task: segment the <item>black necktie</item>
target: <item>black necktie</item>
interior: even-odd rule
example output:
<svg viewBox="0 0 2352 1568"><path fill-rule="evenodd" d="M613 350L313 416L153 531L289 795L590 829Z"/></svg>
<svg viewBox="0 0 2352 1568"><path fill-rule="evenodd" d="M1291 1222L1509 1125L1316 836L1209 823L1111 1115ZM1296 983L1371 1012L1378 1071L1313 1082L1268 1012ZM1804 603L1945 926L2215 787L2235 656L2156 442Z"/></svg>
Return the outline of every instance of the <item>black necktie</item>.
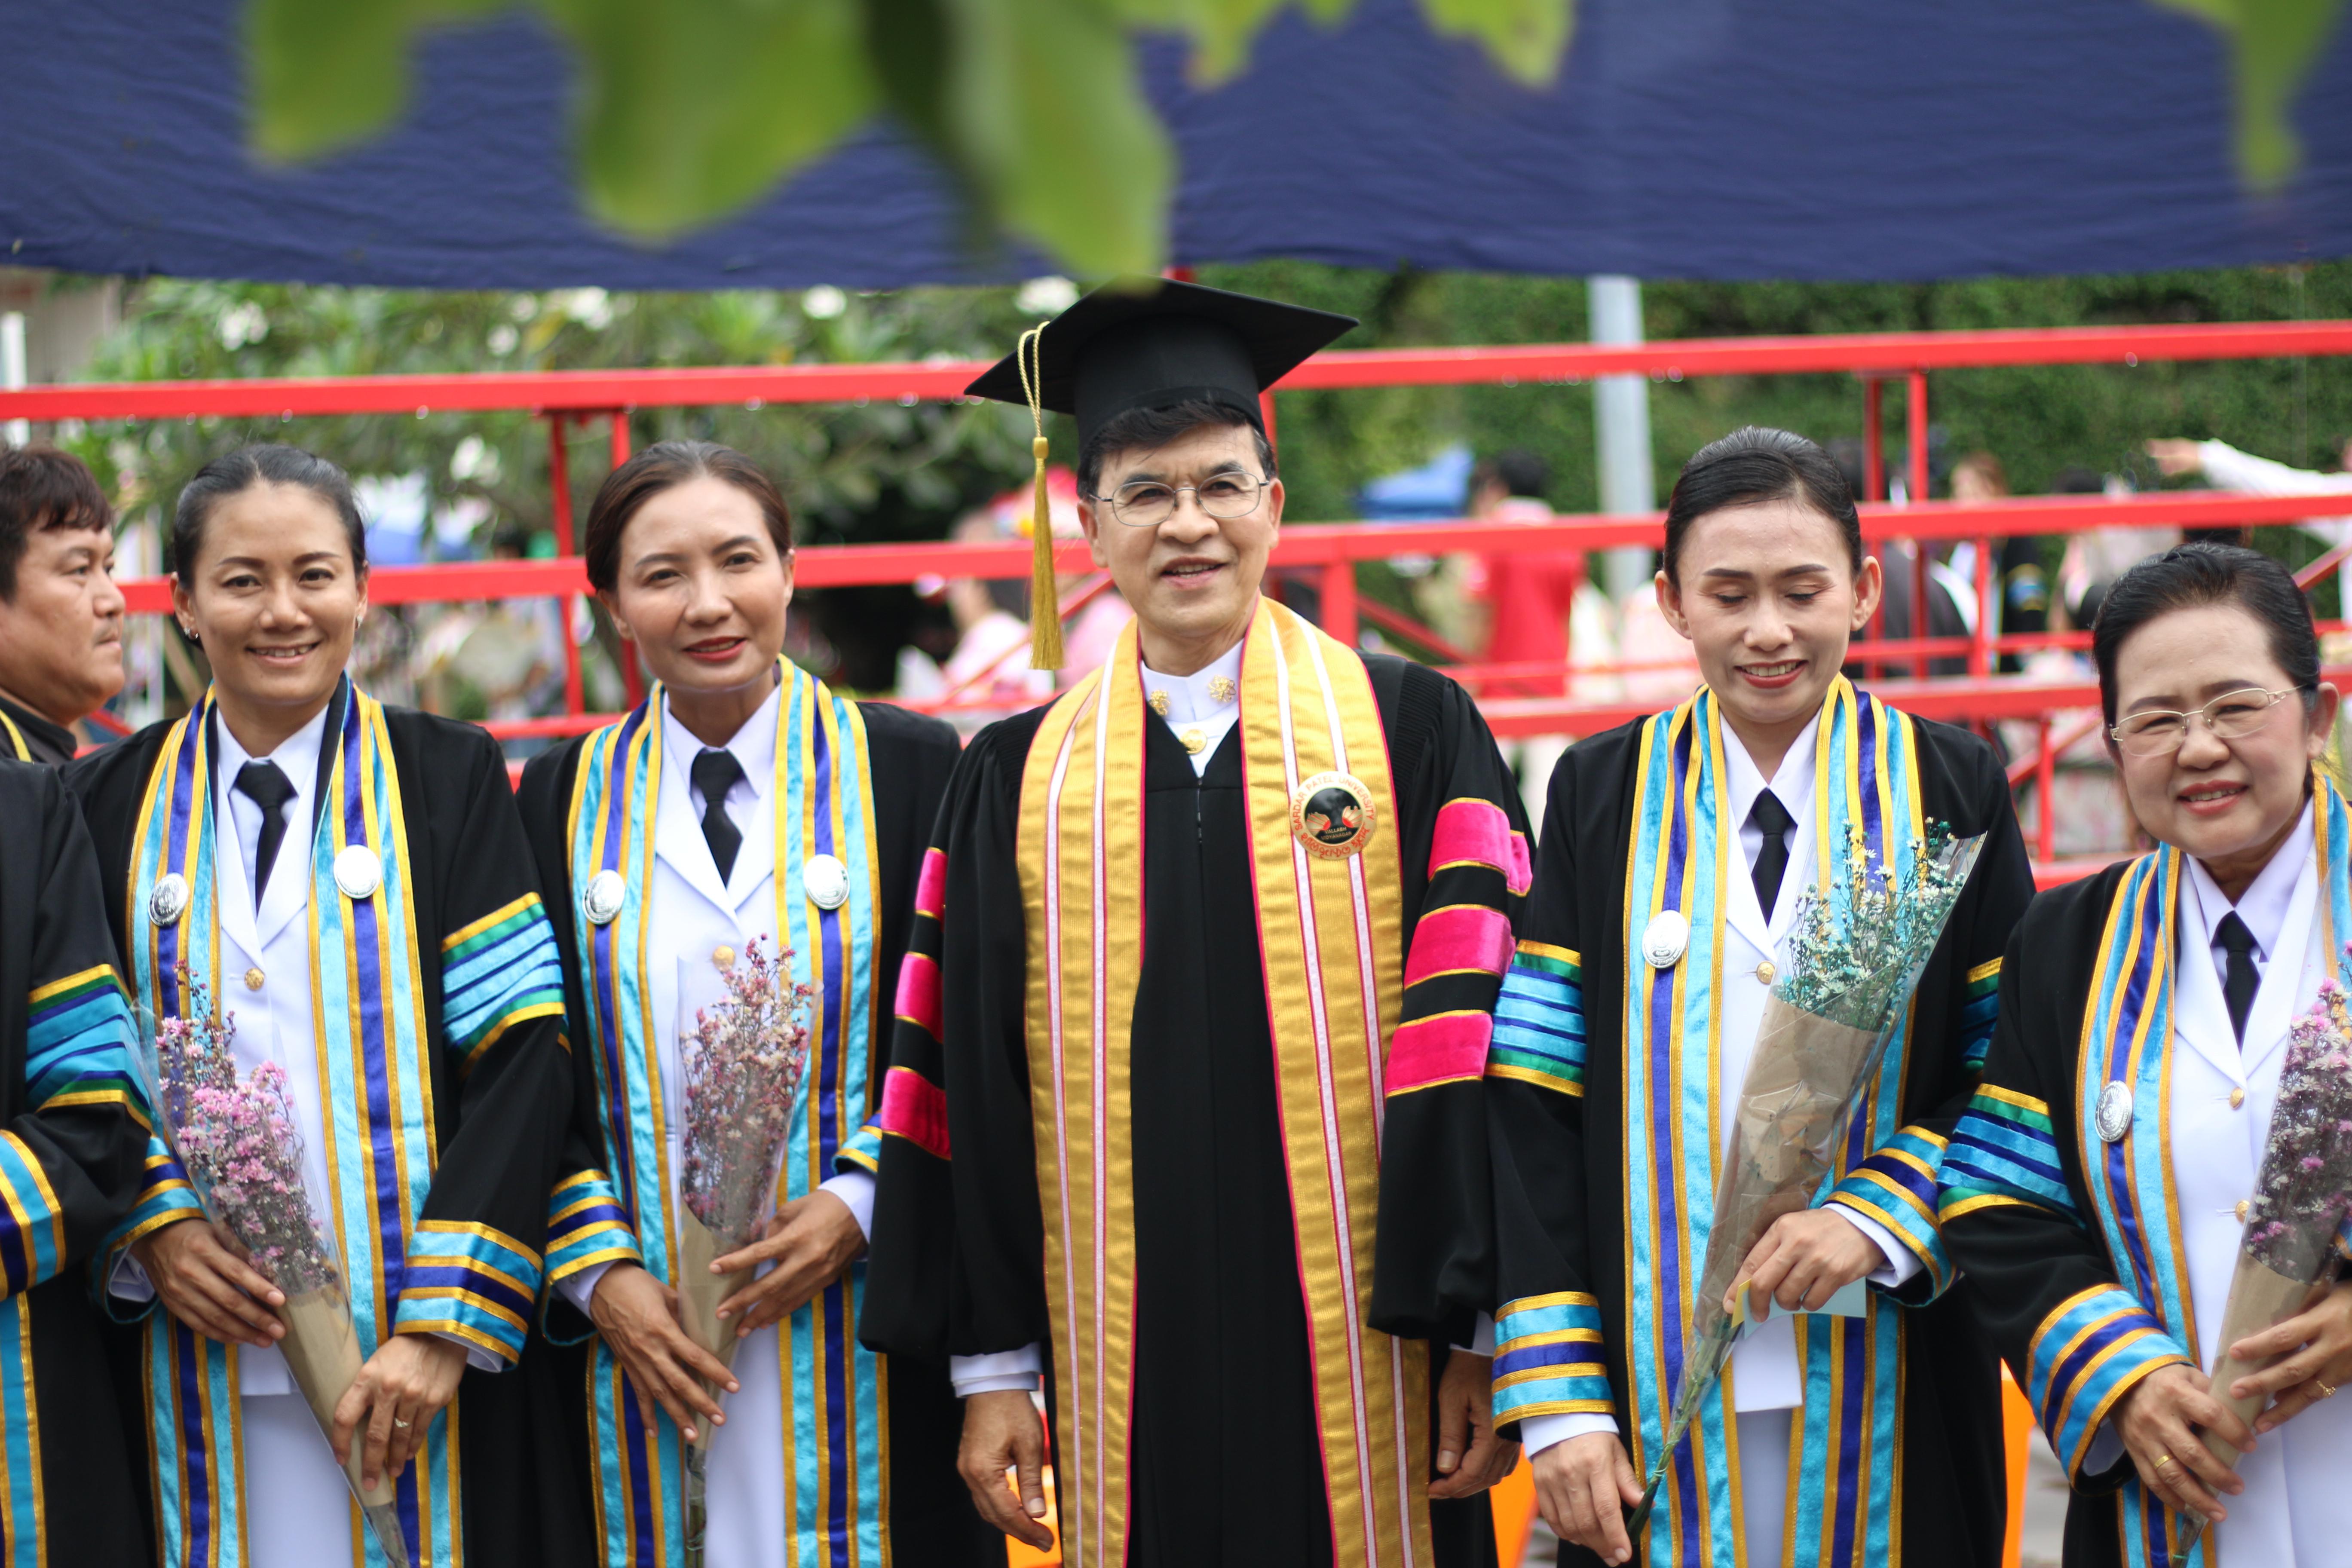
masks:
<svg viewBox="0 0 2352 1568"><path fill-rule="evenodd" d="M1763 917L1769 923L1790 858L1785 836L1794 821L1774 794L1768 789L1756 797L1749 819L1762 831L1763 841L1752 870L1753 883Z"/></svg>
<svg viewBox="0 0 2352 1568"><path fill-rule="evenodd" d="M2259 975L2253 961L2254 938L2239 915L2232 910L2217 924L2215 936L2227 953L2224 995L2233 1031L2242 1047L2246 1022L2259 985Z"/></svg>
<svg viewBox="0 0 2352 1568"><path fill-rule="evenodd" d="M725 802L730 790L745 776L740 764L729 750L706 748L694 759L690 772L692 785L702 795L705 805L701 826L722 883L729 879L741 843L741 835L726 812Z"/></svg>
<svg viewBox="0 0 2352 1568"><path fill-rule="evenodd" d="M294 785L275 763L266 760L247 762L239 770L235 787L260 805L262 816L255 859L252 892L257 910L286 832L284 809L294 795Z"/></svg>

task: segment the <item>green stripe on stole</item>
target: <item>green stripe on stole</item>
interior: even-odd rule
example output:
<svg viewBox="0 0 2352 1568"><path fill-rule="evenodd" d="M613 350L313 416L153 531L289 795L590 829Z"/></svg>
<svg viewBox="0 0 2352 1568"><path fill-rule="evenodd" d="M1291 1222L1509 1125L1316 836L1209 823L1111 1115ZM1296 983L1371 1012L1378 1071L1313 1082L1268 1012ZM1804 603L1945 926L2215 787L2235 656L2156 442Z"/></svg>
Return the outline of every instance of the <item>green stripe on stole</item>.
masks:
<svg viewBox="0 0 2352 1568"><path fill-rule="evenodd" d="M2194 1357L2200 1342L2189 1289L2178 1209L2173 1200L2169 1114L2178 907L2187 866L2179 850L2166 848L2137 859L2124 876L2109 911L2086 1013L2074 1113L2096 1225L2121 1284ZM2323 773L2315 788L2315 853L2323 872L2316 940L2333 958L2337 982L2352 985L2352 968L2340 945L2352 927L2352 816L2336 784ZM2126 1477L2121 1496L2125 1559L2134 1568L2203 1568L2211 1559L2201 1538L2193 1542L2133 1474ZM2095 1126L2097 1100L2107 1081L2132 1084L2135 1107L2130 1133L2116 1143L2105 1142Z"/></svg>
<svg viewBox="0 0 2352 1568"><path fill-rule="evenodd" d="M1715 1000L1724 985L1723 941L1730 877L1747 875L1735 824L1721 821L1727 788L1720 712L1714 694L1703 688L1683 705L1643 723L1626 886L1624 998L1627 1330L1624 1353L1634 1467L1646 1471L1664 1439L1691 1331L1691 1295L1705 1258L1725 1119L1732 1110L1717 1091L1721 1048ZM1895 1303L1874 1295L1869 1319L1806 1316L1797 1346L1806 1400L1791 1442L1788 1560L1801 1568L1847 1568L1886 1561L1897 1531L1901 1455L1897 1402L1902 1321ZM1827 696L1814 742L1817 889L1843 901L1854 829L1901 873L1923 828L1912 722L1838 678ZM1645 1548L1651 1564L1738 1561L1740 1488L1727 1374L1670 1465ZM1907 1032L1893 1045L1819 1194L1898 1130ZM1641 956L1639 934L1658 911L1683 911L1693 932L1685 957L1670 970L1652 971Z"/></svg>
<svg viewBox="0 0 2352 1568"><path fill-rule="evenodd" d="M310 841L310 951L333 1225L363 1356L374 1352L396 1307L399 1274L432 1179L436 1147L420 958L409 893L412 877L397 776L381 706L344 679L329 707L321 742L331 758ZM220 990L214 810L215 710L210 694L164 737L136 826L124 936L135 996L160 1019L178 1016L186 1000L173 973L184 962L231 1015ZM239 1448L236 1352L153 1310L144 1319L144 1355L164 1563L232 1565L243 1561L242 1517L248 1500ZM412 1555L446 1565L463 1562L453 1404L432 1422L421 1456L395 1488ZM336 853L356 842L374 850L383 869L381 888L365 901L344 898L332 875ZM186 878L192 897L177 923L158 928L146 918L154 882L173 870ZM354 1513L354 1563L374 1568L386 1561Z"/></svg>
<svg viewBox="0 0 2352 1568"><path fill-rule="evenodd" d="M880 893L866 733L859 708L785 662L774 786L777 927L794 951L793 973L813 987L809 1070L776 1186L779 1205L807 1194L836 1172L835 1161L867 1121ZM664 1104L646 957L655 822L663 766L660 687L635 711L588 739L570 814L574 910L609 1167L649 1268L667 1280L675 1269L667 1126L684 1108ZM779 1325L783 1407L791 1415L780 1485L795 1540L788 1559L812 1564L885 1562L884 1477L887 1463L887 1369L854 1335L866 1273L864 1263ZM667 1415L647 1432L616 1363L599 1341L590 1392L601 1532L611 1568L673 1568L683 1561L683 1451ZM802 866L817 853L832 853L849 868L850 898L837 911L822 911L802 893ZM606 927L588 922L580 895L599 869L621 872L627 890L620 914Z"/></svg>

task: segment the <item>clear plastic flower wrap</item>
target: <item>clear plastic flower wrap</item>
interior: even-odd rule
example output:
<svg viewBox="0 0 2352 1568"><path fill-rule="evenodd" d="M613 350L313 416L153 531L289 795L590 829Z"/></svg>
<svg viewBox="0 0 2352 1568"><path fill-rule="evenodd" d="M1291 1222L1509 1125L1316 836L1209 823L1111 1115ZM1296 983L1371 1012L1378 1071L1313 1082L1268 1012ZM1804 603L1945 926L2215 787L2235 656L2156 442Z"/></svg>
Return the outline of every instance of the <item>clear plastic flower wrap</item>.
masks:
<svg viewBox="0 0 2352 1568"><path fill-rule="evenodd" d="M303 1142L294 1122L283 1069L266 1062L239 1076L233 1053L234 1015L216 1012L205 985L183 965L176 973L187 1004L183 1016L157 1021L142 1015L143 1061L166 1137L211 1221L227 1234L253 1268L275 1284L288 1300L275 1311L287 1331L278 1346L324 1436L332 1432L335 1408L359 1375L364 1359L336 1249L317 1215L303 1173ZM394 1477L385 1475L373 1489L362 1482L362 1446L355 1440L342 1472L383 1552L395 1564L411 1562L395 1501Z"/></svg>
<svg viewBox="0 0 2352 1568"><path fill-rule="evenodd" d="M2211 1394L2250 1424L2264 1404L2260 1396L2232 1399L2228 1385L2271 1364L2242 1362L2227 1354L2227 1346L2296 1316L2334 1276L2339 1238L2352 1198L2352 1015L2344 989L2332 977L2323 981L2315 1005L2291 1027L2256 1189L2251 1201L2221 1328L2221 1358L2212 1373ZM2240 1454L2209 1432L2204 1439L2214 1455L2233 1467Z"/></svg>
<svg viewBox="0 0 2352 1568"><path fill-rule="evenodd" d="M1908 869L1897 877L1883 862L1874 867L1857 835L1850 847L1844 886L1805 891L1790 941L1790 963L1772 987L1734 1115L1733 1139L1716 1187L1707 1246L1692 1310L1682 1382L1641 1502L1628 1512L1633 1530L1646 1521L1670 1458L1717 1384L1747 1320L1724 1307L1742 1264L1776 1219L1810 1206L1833 1163L1850 1114L1876 1074L1981 848L1984 836L1955 838L1944 824L1930 824L1925 839L1913 841Z"/></svg>
<svg viewBox="0 0 2352 1568"><path fill-rule="evenodd" d="M754 1277L751 1270L713 1275L711 1262L760 1238L773 1210L776 1176L808 1063L807 986L793 981L789 946L768 958L755 938L722 973L729 999L697 1012L697 1028L680 1043L686 1084L676 1288L684 1328L697 1342L730 1366L738 1342L733 1324L719 1321L717 1308ZM707 1529L708 1460L714 1426L702 1422L686 1457L686 1556L688 1568L700 1568Z"/></svg>

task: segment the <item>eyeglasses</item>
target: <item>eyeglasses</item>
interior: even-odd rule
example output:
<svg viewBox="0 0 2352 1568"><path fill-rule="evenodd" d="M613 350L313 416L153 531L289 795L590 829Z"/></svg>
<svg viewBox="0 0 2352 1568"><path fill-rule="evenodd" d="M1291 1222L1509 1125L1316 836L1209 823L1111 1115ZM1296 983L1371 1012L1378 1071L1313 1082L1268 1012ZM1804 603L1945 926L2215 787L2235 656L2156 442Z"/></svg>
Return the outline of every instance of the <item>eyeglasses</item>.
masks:
<svg viewBox="0 0 2352 1568"><path fill-rule="evenodd" d="M2173 753L2186 742L2191 718L2200 718L2212 735L2222 740L2242 738L2259 731L2269 721L2275 704L2305 689L2294 687L2277 690L2252 688L2223 694L2191 711L2147 710L2128 715L2107 731L2120 750L2132 756L2151 757Z"/></svg>
<svg viewBox="0 0 2352 1568"><path fill-rule="evenodd" d="M1171 486L1154 480L1138 480L1123 486L1113 495L1094 497L1097 501L1109 506L1119 523L1139 528L1160 526L1174 513L1181 495L1190 490L1203 513L1215 520L1229 521L1249 516L1258 505L1266 485L1256 476L1244 471L1214 475L1197 485Z"/></svg>

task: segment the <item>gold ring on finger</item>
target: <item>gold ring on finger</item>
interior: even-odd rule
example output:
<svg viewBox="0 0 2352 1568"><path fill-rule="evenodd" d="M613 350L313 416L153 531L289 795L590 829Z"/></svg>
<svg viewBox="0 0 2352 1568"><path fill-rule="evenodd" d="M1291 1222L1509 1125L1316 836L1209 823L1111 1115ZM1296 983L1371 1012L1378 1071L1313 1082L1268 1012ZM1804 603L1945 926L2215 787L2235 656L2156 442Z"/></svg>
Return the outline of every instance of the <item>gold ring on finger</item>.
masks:
<svg viewBox="0 0 2352 1568"><path fill-rule="evenodd" d="M2168 1452L2160 1455L2154 1460L2152 1468L2158 1471L2163 1470L2166 1467L2176 1463L2174 1457Z"/></svg>
<svg viewBox="0 0 2352 1568"><path fill-rule="evenodd" d="M2321 1399L2332 1398L2338 1391L2337 1387L2315 1377L2312 1381L2312 1385L2317 1392L2317 1397Z"/></svg>

